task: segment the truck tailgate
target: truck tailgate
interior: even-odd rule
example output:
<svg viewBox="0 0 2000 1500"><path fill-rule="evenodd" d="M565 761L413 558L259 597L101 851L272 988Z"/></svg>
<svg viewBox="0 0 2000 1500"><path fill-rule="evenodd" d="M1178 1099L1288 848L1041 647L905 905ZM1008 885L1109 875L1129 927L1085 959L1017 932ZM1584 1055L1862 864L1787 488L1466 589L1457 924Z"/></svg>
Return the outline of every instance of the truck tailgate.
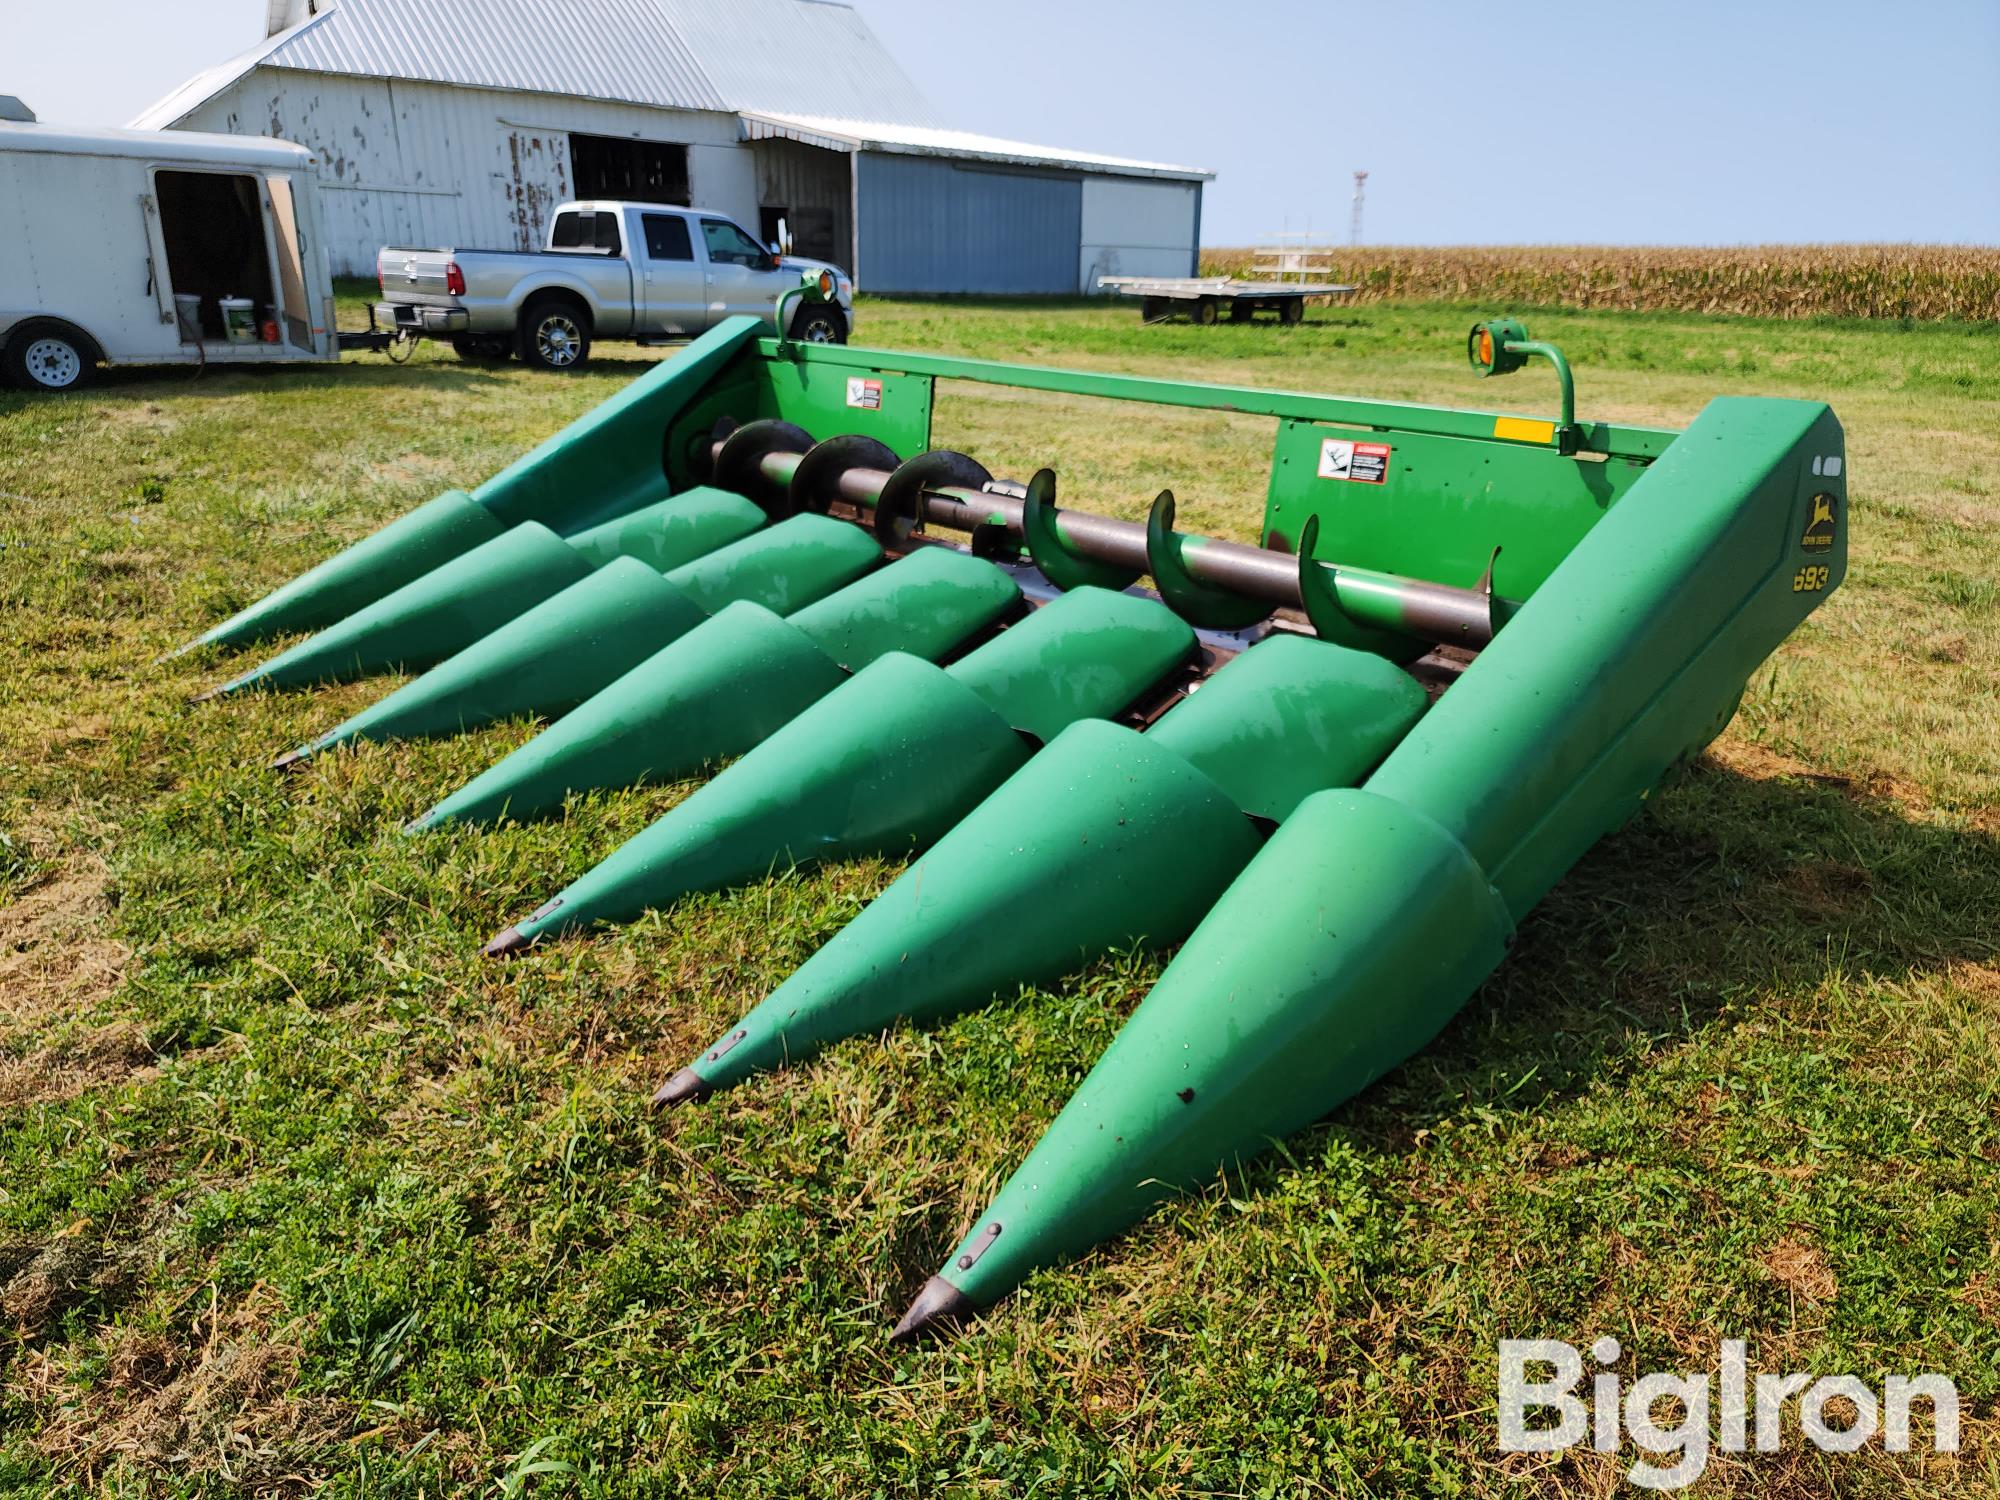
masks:
<svg viewBox="0 0 2000 1500"><path fill-rule="evenodd" d="M447 282L447 270L456 252L448 250L427 250L384 247L378 254L378 273L383 295L392 302L443 303L454 299Z"/></svg>

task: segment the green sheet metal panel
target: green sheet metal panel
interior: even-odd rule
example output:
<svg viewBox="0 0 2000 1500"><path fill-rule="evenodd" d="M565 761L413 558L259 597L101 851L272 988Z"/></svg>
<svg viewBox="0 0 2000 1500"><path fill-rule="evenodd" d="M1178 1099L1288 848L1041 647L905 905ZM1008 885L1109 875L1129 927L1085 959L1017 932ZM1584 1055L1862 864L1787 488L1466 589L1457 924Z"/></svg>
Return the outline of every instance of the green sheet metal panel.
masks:
<svg viewBox="0 0 2000 1500"><path fill-rule="evenodd" d="M1320 560L1470 588L1481 578L1496 547L1503 549L1494 566L1494 591L1513 600L1527 598L1603 515L1645 473L1646 461L1634 458L1592 459L1562 455L1550 447L1392 431L1362 431L1288 419L1279 424L1273 452L1263 544L1292 552L1307 518L1317 515L1321 523L1317 555ZM1323 470L1344 468L1351 477L1323 477Z"/></svg>
<svg viewBox="0 0 2000 1500"><path fill-rule="evenodd" d="M710 440L717 420L726 417L740 423L776 417L797 424L818 439L849 433L875 438L906 460L929 449L933 402L932 381L927 376L900 374L891 356L879 368L829 368L780 355L766 359L745 358L673 419L664 446L668 474L677 486L693 483L700 471L692 455Z"/></svg>

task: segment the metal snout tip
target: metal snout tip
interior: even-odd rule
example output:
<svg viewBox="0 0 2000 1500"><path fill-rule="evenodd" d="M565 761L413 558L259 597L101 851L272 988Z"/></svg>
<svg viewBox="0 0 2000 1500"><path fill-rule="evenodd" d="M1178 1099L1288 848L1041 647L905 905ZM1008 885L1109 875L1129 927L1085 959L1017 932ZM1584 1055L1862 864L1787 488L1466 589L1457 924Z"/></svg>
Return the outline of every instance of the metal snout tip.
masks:
<svg viewBox="0 0 2000 1500"><path fill-rule="evenodd" d="M517 926L509 925L494 936L482 950L482 956L489 958L501 958L511 956L528 948L534 940L522 934Z"/></svg>
<svg viewBox="0 0 2000 1500"><path fill-rule="evenodd" d="M683 1068L662 1084L652 1097L652 1104L656 1107L665 1108L705 1097L712 1092L711 1086L691 1068Z"/></svg>
<svg viewBox="0 0 2000 1500"><path fill-rule="evenodd" d="M433 813L427 812L403 824L400 832L406 836L418 834L429 830L433 825Z"/></svg>
<svg viewBox="0 0 2000 1500"><path fill-rule="evenodd" d="M270 763L270 770L281 773L291 771L300 767L310 753L309 747L302 746L286 751Z"/></svg>
<svg viewBox="0 0 2000 1500"><path fill-rule="evenodd" d="M910 1343L937 1324L963 1322L977 1311L976 1304L963 1292L942 1277L934 1275L930 1278L890 1335L891 1343Z"/></svg>
<svg viewBox="0 0 2000 1500"><path fill-rule="evenodd" d="M224 696L228 691L230 683L222 683L190 696L189 704L200 704L216 700Z"/></svg>
<svg viewBox="0 0 2000 1500"><path fill-rule="evenodd" d="M152 665L160 666L188 655L209 643L203 639L198 638L182 644L154 658Z"/></svg>

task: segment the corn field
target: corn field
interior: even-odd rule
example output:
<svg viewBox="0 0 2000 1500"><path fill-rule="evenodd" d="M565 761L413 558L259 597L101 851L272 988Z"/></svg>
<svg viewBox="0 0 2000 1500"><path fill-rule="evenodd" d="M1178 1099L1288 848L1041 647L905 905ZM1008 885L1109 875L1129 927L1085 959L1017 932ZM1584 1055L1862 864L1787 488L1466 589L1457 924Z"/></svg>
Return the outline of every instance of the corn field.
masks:
<svg viewBox="0 0 2000 1500"><path fill-rule="evenodd" d="M1822 245L1719 248L1575 247L1371 247L1331 249L1329 279L1359 285L1358 299L1455 300L1500 305L1701 312L1786 318L1814 316L1930 320L2000 320L2000 247L1883 245ZM1205 249L1201 274L1249 276L1261 252L1249 249Z"/></svg>

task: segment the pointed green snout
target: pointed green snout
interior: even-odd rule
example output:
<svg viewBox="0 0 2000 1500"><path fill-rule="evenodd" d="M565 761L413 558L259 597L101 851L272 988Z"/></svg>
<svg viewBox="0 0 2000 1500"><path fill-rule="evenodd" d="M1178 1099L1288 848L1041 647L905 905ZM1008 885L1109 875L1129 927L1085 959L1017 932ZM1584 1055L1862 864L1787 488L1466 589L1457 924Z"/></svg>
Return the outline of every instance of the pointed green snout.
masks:
<svg viewBox="0 0 2000 1500"><path fill-rule="evenodd" d="M702 488L664 499L635 514L565 540L537 521L521 524L422 575L223 686L225 694L251 687L287 688L351 679L397 669L424 670L448 658L585 577L616 556L621 543L682 567L762 527L765 514L749 501L724 491Z"/></svg>
<svg viewBox="0 0 2000 1500"><path fill-rule="evenodd" d="M730 599L780 607L825 596L875 566L882 554L874 539L858 528L818 516L800 516L718 549L663 576L644 562L623 555L478 641L289 757L287 762L352 740L406 738L450 734L524 714L562 714L615 681L651 654L684 636L708 618L706 610ZM689 580L699 584L699 603Z"/></svg>
<svg viewBox="0 0 2000 1500"><path fill-rule="evenodd" d="M894 649L928 659L941 656L997 621L1020 602L1017 585L994 565L946 548L924 548L855 582L785 619L760 603L738 602L636 666L434 808L411 831L452 822L482 823L553 815L573 793L678 780L748 751L842 683L847 675Z"/></svg>
<svg viewBox="0 0 2000 1500"><path fill-rule="evenodd" d="M1412 679L1379 657L1297 637L1275 637L1233 660L1145 735L1098 720L1074 724L959 824L780 987L680 1075L679 1092L706 1092L803 1056L834 1039L879 1032L900 1019L930 1019L1058 978L1109 952L1131 945L1167 946L1184 940L1255 852L1261 839L1250 815L1279 820L1313 790L1355 783L1386 755L1424 710L1424 693Z"/></svg>
<svg viewBox="0 0 2000 1500"><path fill-rule="evenodd" d="M465 492L454 490L440 495L338 553L200 636L192 645L240 646L276 636L323 628L504 532L505 524Z"/></svg>
<svg viewBox="0 0 2000 1500"><path fill-rule="evenodd" d="M941 1271L942 1280L980 1306L992 1303L1034 1270L1081 1252L1128 1226L1174 1189L1204 1182L1221 1166L1251 1156L1331 1111L1431 1040L1499 961L1511 936L1511 920L1480 867L1451 836L1415 809L1363 791L1333 789L1306 799L1216 904L991 1207L979 1216Z"/></svg>
<svg viewBox="0 0 2000 1500"><path fill-rule="evenodd" d="M624 922L689 894L747 883L783 867L876 854L900 855L931 844L1027 760L1033 738L1052 736L1077 719L1115 714L1165 676L1194 647L1193 631L1156 601L1083 588L1060 597L945 670L897 651L884 655L709 782L524 921L502 932L488 950L507 953L547 935L592 925Z"/></svg>

